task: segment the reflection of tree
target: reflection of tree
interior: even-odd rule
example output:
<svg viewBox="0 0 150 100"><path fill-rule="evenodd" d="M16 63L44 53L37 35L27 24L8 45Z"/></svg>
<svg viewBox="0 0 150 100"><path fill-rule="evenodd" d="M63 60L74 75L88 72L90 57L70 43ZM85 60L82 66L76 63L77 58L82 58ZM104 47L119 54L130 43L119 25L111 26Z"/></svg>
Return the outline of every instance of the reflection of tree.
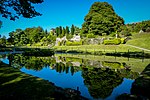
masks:
<svg viewBox="0 0 150 100"><path fill-rule="evenodd" d="M74 67L73 66L69 66L69 64L67 64L65 65L64 63L60 62L61 63L56 63L56 68L55 66L56 72L63 73L61 72L66 72L66 75L69 71L69 68L72 75L74 74Z"/></svg>
<svg viewBox="0 0 150 100"><path fill-rule="evenodd" d="M130 79L136 79L139 75L139 73L138 72L134 72L129 69L123 69L119 70L119 71L121 75L119 76L124 77Z"/></svg>
<svg viewBox="0 0 150 100"><path fill-rule="evenodd" d="M44 67L52 65L51 64L52 58L48 57L50 58L45 58L45 59L41 57L28 56L24 56L19 54L20 55L13 55L12 66L19 68L26 67L24 68L36 70L40 70ZM10 58L9 55L8 57Z"/></svg>
<svg viewBox="0 0 150 100"><path fill-rule="evenodd" d="M114 88L120 84L123 80L123 78L119 76L119 74L118 73L114 71L109 69L103 70L100 68L95 68L91 69L85 68L82 70L82 77L83 75L85 85L87 86L89 91L92 97L93 96L95 98L105 98L111 94L113 90L113 88Z"/></svg>

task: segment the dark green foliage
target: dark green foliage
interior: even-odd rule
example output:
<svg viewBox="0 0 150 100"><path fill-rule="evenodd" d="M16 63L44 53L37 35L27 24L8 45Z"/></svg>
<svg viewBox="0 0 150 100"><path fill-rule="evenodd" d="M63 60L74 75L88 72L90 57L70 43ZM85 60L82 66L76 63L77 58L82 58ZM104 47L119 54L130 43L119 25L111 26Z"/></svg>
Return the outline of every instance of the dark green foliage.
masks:
<svg viewBox="0 0 150 100"><path fill-rule="evenodd" d="M56 29L56 35L58 38L59 32L59 27L56 27L55 31Z"/></svg>
<svg viewBox="0 0 150 100"><path fill-rule="evenodd" d="M70 30L69 32L69 28L70 27L66 26L66 34L69 34Z"/></svg>
<svg viewBox="0 0 150 100"><path fill-rule="evenodd" d="M145 32L150 32L150 20L146 20L148 21L144 21L135 23L129 24L122 26L121 31L121 33L125 33L123 32L130 33L135 33L133 32L137 33L141 30L143 30Z"/></svg>
<svg viewBox="0 0 150 100"><path fill-rule="evenodd" d="M10 32L9 35L11 37L8 38L8 42L14 45L19 45L19 46L23 45L32 44L39 42L40 42L40 41L43 37L47 35L47 32L45 33L42 27L35 27L31 28L26 28L25 30L17 29L15 30L17 31Z"/></svg>
<svg viewBox="0 0 150 100"><path fill-rule="evenodd" d="M71 30L71 34L74 35L75 31L75 27L72 23Z"/></svg>
<svg viewBox="0 0 150 100"><path fill-rule="evenodd" d="M35 10L34 6L32 5L38 4L43 2L43 0L1 0L0 3L0 13L2 17L7 18L14 21L14 20L19 19L19 16L22 16L26 18L32 18L37 16L41 16L41 14ZM0 20L0 26L1 28L1 24L2 24Z"/></svg>
<svg viewBox="0 0 150 100"><path fill-rule="evenodd" d="M20 14L21 15L26 18L30 18L41 15L41 14L36 11L35 10L33 6L32 5L32 4L36 4L41 3L44 1L42 0L18 0L20 1L16 0L12 0L6 1L8 0L2 0L0 3L1 5L0 10L2 17L6 18L10 18L10 20L14 20L19 18Z"/></svg>
<svg viewBox="0 0 150 100"><path fill-rule="evenodd" d="M0 37L0 47L5 47L6 45L7 40L5 36L1 37L3 38Z"/></svg>
<svg viewBox="0 0 150 100"><path fill-rule="evenodd" d="M66 30L63 26L62 32L62 36L65 36L66 32Z"/></svg>
<svg viewBox="0 0 150 100"><path fill-rule="evenodd" d="M89 33L91 33L95 35L102 35L104 33L108 34L107 35L112 33L113 32L117 31L120 27L120 26L124 24L124 20L119 16L115 13L111 5L106 2L95 2L91 7L88 14L85 16L84 21L85 21L82 25L82 31L84 34Z"/></svg>

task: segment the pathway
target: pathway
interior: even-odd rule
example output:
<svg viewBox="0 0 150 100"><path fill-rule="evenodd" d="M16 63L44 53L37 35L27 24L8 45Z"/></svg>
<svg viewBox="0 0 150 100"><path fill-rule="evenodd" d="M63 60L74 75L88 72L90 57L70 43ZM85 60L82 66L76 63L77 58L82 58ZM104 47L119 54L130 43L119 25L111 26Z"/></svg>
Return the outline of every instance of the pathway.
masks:
<svg viewBox="0 0 150 100"><path fill-rule="evenodd" d="M148 49L147 49L140 47L132 45L126 44L125 45L132 47L139 49L150 52L150 50Z"/></svg>

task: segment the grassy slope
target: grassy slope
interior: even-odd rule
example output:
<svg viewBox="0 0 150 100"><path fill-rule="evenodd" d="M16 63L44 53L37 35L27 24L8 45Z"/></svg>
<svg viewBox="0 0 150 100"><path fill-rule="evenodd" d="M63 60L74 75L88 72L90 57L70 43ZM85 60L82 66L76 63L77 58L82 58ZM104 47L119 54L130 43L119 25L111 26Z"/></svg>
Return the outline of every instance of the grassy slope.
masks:
<svg viewBox="0 0 150 100"><path fill-rule="evenodd" d="M93 50L98 51L113 52L116 50L117 51L123 52L127 52L128 50L128 49L132 51L141 51L141 50L128 46L121 44L123 45L88 45L74 46L57 46L53 47L53 48L61 50L76 50L87 51L85 50L90 51L95 51Z"/></svg>
<svg viewBox="0 0 150 100"><path fill-rule="evenodd" d="M138 32L136 35L135 33L132 37L132 40L130 40L126 43L128 44L140 47L145 48L150 50L150 33L141 33L139 34Z"/></svg>

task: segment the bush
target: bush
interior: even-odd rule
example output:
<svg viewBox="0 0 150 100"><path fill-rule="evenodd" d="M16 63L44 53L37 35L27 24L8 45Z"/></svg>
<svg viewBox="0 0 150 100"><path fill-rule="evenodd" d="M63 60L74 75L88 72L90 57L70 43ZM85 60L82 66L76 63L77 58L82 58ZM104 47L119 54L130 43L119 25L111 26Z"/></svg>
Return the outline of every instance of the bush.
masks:
<svg viewBox="0 0 150 100"><path fill-rule="evenodd" d="M72 42L68 41L66 43L67 46L73 46L82 45L82 41L76 42L77 41Z"/></svg>
<svg viewBox="0 0 150 100"><path fill-rule="evenodd" d="M41 45L40 41L39 43L34 44L34 46L41 46Z"/></svg>
<svg viewBox="0 0 150 100"><path fill-rule="evenodd" d="M74 35L69 34L67 34L66 37L68 40L74 37L72 36Z"/></svg>
<svg viewBox="0 0 150 100"><path fill-rule="evenodd" d="M120 41L121 39L121 44L125 44L125 38L121 38Z"/></svg>
<svg viewBox="0 0 150 100"><path fill-rule="evenodd" d="M87 34L87 38L95 38L95 35L93 34Z"/></svg>
<svg viewBox="0 0 150 100"><path fill-rule="evenodd" d="M117 45L121 43L121 39L114 39L112 40L104 40L104 44L107 45Z"/></svg>
<svg viewBox="0 0 150 100"><path fill-rule="evenodd" d="M58 46L61 46L61 42L58 42Z"/></svg>
<svg viewBox="0 0 150 100"><path fill-rule="evenodd" d="M27 44L27 46L31 46L31 44Z"/></svg>

